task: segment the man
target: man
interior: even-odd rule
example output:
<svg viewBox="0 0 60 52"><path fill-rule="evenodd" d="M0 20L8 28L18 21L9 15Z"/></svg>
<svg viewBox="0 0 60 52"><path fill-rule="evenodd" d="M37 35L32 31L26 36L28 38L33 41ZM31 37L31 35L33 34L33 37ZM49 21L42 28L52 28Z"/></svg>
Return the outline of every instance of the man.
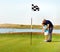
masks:
<svg viewBox="0 0 60 52"><path fill-rule="evenodd" d="M42 23L48 26L47 27L46 29L49 29L49 36L47 42L51 42L52 41L52 37L53 25L51 21L44 19Z"/></svg>

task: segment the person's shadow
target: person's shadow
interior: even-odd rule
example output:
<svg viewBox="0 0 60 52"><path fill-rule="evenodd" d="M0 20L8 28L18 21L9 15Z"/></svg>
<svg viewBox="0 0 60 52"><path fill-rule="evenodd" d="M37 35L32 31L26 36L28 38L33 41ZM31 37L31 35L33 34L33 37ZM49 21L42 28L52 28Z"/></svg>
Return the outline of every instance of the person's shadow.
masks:
<svg viewBox="0 0 60 52"><path fill-rule="evenodd" d="M51 41L54 42L60 42L59 40L55 40L57 41Z"/></svg>

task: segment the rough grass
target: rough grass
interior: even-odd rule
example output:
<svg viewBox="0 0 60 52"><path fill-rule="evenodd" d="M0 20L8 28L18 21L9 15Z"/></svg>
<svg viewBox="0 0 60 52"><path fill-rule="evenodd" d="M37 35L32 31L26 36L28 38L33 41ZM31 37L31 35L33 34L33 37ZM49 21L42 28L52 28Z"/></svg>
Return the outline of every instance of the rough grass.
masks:
<svg viewBox="0 0 60 52"><path fill-rule="evenodd" d="M16 34L0 34L0 52L60 52L60 35L56 34L53 34L53 39L52 40L54 41L50 42L44 42L44 37L41 33L39 36L39 33L35 33L37 34L33 33L33 34L32 38L33 36L32 40L32 44L30 44L31 42L31 35L30 34L32 33L27 33L21 34L23 33L19 34L20 33Z"/></svg>
<svg viewBox="0 0 60 52"><path fill-rule="evenodd" d="M22 28L26 29L27 28L31 28L31 25L27 25L17 24L0 24L0 28L21 28L22 30ZM42 25L32 25L33 30L34 28L37 29L42 29ZM60 29L60 25L54 25L54 29Z"/></svg>

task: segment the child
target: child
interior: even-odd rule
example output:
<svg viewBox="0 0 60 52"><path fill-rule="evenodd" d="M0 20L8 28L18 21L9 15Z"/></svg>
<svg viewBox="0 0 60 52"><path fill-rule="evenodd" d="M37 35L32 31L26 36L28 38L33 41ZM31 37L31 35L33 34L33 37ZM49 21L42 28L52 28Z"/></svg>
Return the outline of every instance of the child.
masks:
<svg viewBox="0 0 60 52"><path fill-rule="evenodd" d="M45 36L45 40L43 40L47 42L48 41L48 37L49 29L47 29L47 25L43 24L42 23L43 27L43 31Z"/></svg>

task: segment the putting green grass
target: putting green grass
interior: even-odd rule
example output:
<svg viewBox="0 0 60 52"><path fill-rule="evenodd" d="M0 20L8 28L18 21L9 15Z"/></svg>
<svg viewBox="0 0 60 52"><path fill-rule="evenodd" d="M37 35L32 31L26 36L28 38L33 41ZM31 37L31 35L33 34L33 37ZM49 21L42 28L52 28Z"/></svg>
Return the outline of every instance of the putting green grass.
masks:
<svg viewBox="0 0 60 52"><path fill-rule="evenodd" d="M53 35L52 42L44 42L44 36L42 34L38 35L39 34L33 34L32 38L33 36L32 40L32 44L31 46L31 41L30 37L31 39L30 33L26 34L0 34L0 52L60 52L60 35L56 34L58 35L55 34Z"/></svg>

